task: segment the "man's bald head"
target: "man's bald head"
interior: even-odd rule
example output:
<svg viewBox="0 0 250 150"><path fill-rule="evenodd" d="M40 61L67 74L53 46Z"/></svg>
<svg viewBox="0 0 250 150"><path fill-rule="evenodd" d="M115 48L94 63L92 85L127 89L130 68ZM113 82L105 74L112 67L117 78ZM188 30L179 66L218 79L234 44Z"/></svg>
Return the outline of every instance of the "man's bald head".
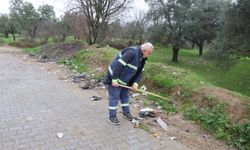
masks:
<svg viewBox="0 0 250 150"><path fill-rule="evenodd" d="M147 42L148 43L145 43L141 45L141 49L143 54L143 58L145 58L152 54L152 53L154 49L154 47L151 43Z"/></svg>

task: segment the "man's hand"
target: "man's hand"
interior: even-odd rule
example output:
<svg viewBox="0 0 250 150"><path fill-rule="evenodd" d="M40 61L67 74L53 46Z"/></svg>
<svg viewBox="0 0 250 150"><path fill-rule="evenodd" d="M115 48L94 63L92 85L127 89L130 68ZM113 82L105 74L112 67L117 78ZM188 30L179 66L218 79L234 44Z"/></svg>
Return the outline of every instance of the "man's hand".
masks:
<svg viewBox="0 0 250 150"><path fill-rule="evenodd" d="M133 91L137 91L138 89L138 83L133 83L132 88Z"/></svg>
<svg viewBox="0 0 250 150"><path fill-rule="evenodd" d="M113 79L112 82L112 86L117 87L119 87L119 85L118 81Z"/></svg>

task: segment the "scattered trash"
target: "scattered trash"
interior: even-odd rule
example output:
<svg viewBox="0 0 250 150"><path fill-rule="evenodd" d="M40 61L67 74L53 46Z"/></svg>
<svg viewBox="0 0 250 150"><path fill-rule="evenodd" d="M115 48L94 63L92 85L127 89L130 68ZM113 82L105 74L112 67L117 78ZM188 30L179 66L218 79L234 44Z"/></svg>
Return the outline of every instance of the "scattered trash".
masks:
<svg viewBox="0 0 250 150"><path fill-rule="evenodd" d="M157 106L157 109L162 109L162 107L161 106Z"/></svg>
<svg viewBox="0 0 250 150"><path fill-rule="evenodd" d="M139 93L135 93L131 95L133 98L141 95Z"/></svg>
<svg viewBox="0 0 250 150"><path fill-rule="evenodd" d="M135 128L138 128L140 123L139 120L133 119L132 122L133 123Z"/></svg>
<svg viewBox="0 0 250 150"><path fill-rule="evenodd" d="M36 54L33 53L29 54L29 57L34 57L35 55Z"/></svg>
<svg viewBox="0 0 250 150"><path fill-rule="evenodd" d="M153 136L157 138L160 138L159 133L154 133Z"/></svg>
<svg viewBox="0 0 250 150"><path fill-rule="evenodd" d="M102 99L101 97L93 96L89 99L92 101L98 101Z"/></svg>
<svg viewBox="0 0 250 150"><path fill-rule="evenodd" d="M203 135L204 138L208 138L208 136L207 135Z"/></svg>
<svg viewBox="0 0 250 150"><path fill-rule="evenodd" d="M48 57L47 55L42 55L41 57L40 55L39 61L43 63L47 62L49 58Z"/></svg>
<svg viewBox="0 0 250 150"><path fill-rule="evenodd" d="M81 84L80 87L80 88L85 89L89 89L89 85L85 82Z"/></svg>
<svg viewBox="0 0 250 150"><path fill-rule="evenodd" d="M91 86L92 85L96 84L96 80L92 79L90 81Z"/></svg>
<svg viewBox="0 0 250 150"><path fill-rule="evenodd" d="M169 137L170 140L177 140L177 137Z"/></svg>
<svg viewBox="0 0 250 150"><path fill-rule="evenodd" d="M58 134L57 132L57 136L60 140L60 138L63 138L64 134L60 132Z"/></svg>
<svg viewBox="0 0 250 150"><path fill-rule="evenodd" d="M143 108L145 109L141 109L140 112L145 112L146 111L151 112L155 110L151 108Z"/></svg>
<svg viewBox="0 0 250 150"><path fill-rule="evenodd" d="M139 113L139 115L141 118L148 117L154 117L158 116L158 114L155 110L154 112L154 109L148 108L144 108L146 109L141 109Z"/></svg>
<svg viewBox="0 0 250 150"><path fill-rule="evenodd" d="M143 120L143 118L139 117L134 117L134 119L139 120Z"/></svg>
<svg viewBox="0 0 250 150"><path fill-rule="evenodd" d="M85 73L81 73L80 75L77 76L81 78L86 78L87 76L88 75L84 72Z"/></svg>
<svg viewBox="0 0 250 150"><path fill-rule="evenodd" d="M73 82L76 83L80 83L81 82L81 78L79 76L75 76L74 78L73 76Z"/></svg>
<svg viewBox="0 0 250 150"><path fill-rule="evenodd" d="M160 118L162 117L158 117L156 121L157 121L157 122L161 127L162 128L166 131L167 131L167 127L168 127L166 123Z"/></svg>
<svg viewBox="0 0 250 150"><path fill-rule="evenodd" d="M140 87L140 90L146 91L147 89L145 85L144 85Z"/></svg>
<svg viewBox="0 0 250 150"><path fill-rule="evenodd" d="M134 104L134 107L138 108L140 106L138 104Z"/></svg>

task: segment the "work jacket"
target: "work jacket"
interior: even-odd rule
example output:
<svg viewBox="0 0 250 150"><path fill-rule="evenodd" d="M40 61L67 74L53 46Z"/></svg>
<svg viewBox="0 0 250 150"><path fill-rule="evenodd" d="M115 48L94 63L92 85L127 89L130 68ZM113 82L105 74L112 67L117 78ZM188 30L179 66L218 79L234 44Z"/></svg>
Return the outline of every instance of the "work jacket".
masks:
<svg viewBox="0 0 250 150"><path fill-rule="evenodd" d="M108 68L108 75L110 79L114 82L117 82L123 85L132 85L133 83L137 83L141 80L142 74L142 73L144 70L145 60L146 62L147 58L142 58L143 55L140 46L136 46L132 47L129 47L124 49L115 57L111 63Z"/></svg>

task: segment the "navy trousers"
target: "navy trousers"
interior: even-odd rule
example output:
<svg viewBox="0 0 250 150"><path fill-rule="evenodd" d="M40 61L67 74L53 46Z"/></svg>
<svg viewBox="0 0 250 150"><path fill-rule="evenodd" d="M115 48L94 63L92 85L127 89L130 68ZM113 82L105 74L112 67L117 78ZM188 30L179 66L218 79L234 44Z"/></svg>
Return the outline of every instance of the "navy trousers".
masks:
<svg viewBox="0 0 250 150"><path fill-rule="evenodd" d="M109 85L109 115L112 116L116 116L117 112L117 111L119 100L121 100L121 104L123 111L123 113L127 113L130 112L129 107L129 90L125 88L119 87L114 87L111 85Z"/></svg>

